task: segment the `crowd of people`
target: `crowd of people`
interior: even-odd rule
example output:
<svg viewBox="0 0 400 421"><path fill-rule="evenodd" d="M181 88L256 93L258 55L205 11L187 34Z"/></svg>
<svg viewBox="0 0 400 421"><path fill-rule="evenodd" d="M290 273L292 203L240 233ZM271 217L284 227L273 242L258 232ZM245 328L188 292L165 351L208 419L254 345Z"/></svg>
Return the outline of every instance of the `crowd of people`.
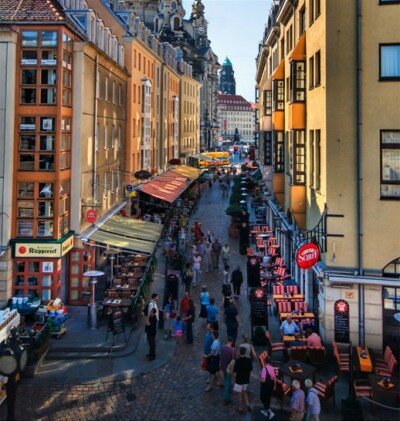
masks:
<svg viewBox="0 0 400 421"><path fill-rule="evenodd" d="M252 377L252 373L258 370L257 376L260 393L259 397L263 406L262 415L271 420L275 415L271 408L271 399L277 384L276 372L269 358L259 359L247 336L239 336L239 329L241 322L238 303L245 298L241 288L245 278L239 264L231 271L231 250L228 242L223 242L209 230L205 231L200 222L195 222L191 230L191 241L187 241L185 256L186 261L182 273L182 298L176 302L171 294L160 311L158 307L158 294L153 294L146 310L146 332L149 345L148 360L155 360L155 338L158 324L163 317L164 338L175 340L178 346L194 344L193 325L198 317L200 322L195 325L204 330L202 368L208 373L206 393L219 388L223 389L223 405L230 405L236 394L237 412L241 414L252 411L248 390ZM302 390L299 381L292 381L291 420L302 420L306 412L307 419L315 421L319 420L320 402L312 381L308 378L304 384L307 394ZM282 334L299 334L299 326L289 317L280 326ZM218 294L211 294L203 279L205 273L208 281L217 283L217 288L212 288ZM307 343L317 343L319 336L310 331L307 335ZM229 174L218 178L222 190L225 180L229 185ZM221 337L227 337L226 341L222 341Z"/></svg>

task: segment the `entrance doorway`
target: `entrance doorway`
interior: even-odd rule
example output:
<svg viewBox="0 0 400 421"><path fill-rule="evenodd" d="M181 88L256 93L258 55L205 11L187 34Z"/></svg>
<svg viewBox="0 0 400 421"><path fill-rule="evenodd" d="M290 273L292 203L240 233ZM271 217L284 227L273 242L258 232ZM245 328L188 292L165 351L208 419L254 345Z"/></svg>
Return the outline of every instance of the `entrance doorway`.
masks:
<svg viewBox="0 0 400 421"><path fill-rule="evenodd" d="M396 313L400 313L400 288L396 288L384 287L383 290L383 347L389 346L392 350L398 361L400 356L400 322L396 320L394 316Z"/></svg>

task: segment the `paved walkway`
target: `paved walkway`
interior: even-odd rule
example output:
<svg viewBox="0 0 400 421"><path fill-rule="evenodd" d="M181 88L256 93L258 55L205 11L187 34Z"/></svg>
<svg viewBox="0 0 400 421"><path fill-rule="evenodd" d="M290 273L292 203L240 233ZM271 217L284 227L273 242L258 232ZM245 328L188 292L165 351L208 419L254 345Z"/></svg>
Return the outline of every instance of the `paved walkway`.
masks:
<svg viewBox="0 0 400 421"><path fill-rule="evenodd" d="M177 345L171 340L167 342L158 334L157 361L147 362L144 355L148 350L140 336L138 350L133 354L117 360L112 363L105 360L82 360L79 366L70 367L71 362L64 362L61 369L56 367L57 375L48 366L50 376L43 372L39 378L23 381L19 388L17 403L17 419L26 420L34 419L93 420L200 420L265 419L260 414L261 406L258 399L259 387L257 379L259 367L255 366L250 387L251 401L254 406L253 412L240 416L236 411L235 401L229 406L223 406L223 392L219 389L205 393L207 375L199 370L199 366L202 353L204 332L198 318L195 324L195 343L191 345ZM246 274L245 257L239 254L238 240L228 240L228 227L230 218L224 214L228 199L222 197L220 188L216 183L211 190L204 194L192 219L202 222L203 231L211 230L223 243L227 239L232 250L231 266L239 264ZM201 285L206 284L214 297L220 302L222 267L220 270L201 275ZM243 288L239 309L241 320L239 334L250 332L248 302L246 298L246 288ZM104 373L111 374L118 369L126 374L127 370L136 371L123 380L114 380L104 377ZM272 405L276 414L275 419L289 419L288 410L280 411L278 402L274 399ZM338 419L338 414L333 413L332 403L329 403L328 415L323 415L322 420ZM158 276L153 287L161 294L163 282L162 276ZM192 294L199 309L200 288ZM226 330L224 324L221 329L222 341L226 341ZM79 374L78 378L70 375L70 369ZM52 361L54 365L60 364Z"/></svg>

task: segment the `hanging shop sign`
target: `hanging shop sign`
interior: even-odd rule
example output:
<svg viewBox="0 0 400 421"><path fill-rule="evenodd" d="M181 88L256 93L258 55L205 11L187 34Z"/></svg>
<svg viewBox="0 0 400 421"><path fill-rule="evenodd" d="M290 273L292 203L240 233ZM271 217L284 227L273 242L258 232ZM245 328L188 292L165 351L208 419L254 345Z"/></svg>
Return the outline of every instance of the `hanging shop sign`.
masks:
<svg viewBox="0 0 400 421"><path fill-rule="evenodd" d="M334 305L334 334L336 342L345 343L349 343L349 305L347 301L343 300L337 300Z"/></svg>
<svg viewBox="0 0 400 421"><path fill-rule="evenodd" d="M151 178L151 173L149 171L143 170L141 170L134 173L134 177L140 180L143 180Z"/></svg>
<svg viewBox="0 0 400 421"><path fill-rule="evenodd" d="M134 187L131 185L126 185L125 188L127 191L128 192L132 192Z"/></svg>
<svg viewBox="0 0 400 421"><path fill-rule="evenodd" d="M72 235L62 242L42 242L44 243L36 242L24 242L14 241L14 257L20 257L27 258L33 257L54 258L58 258L63 256L69 252L73 247L74 243L74 239L73 235Z"/></svg>
<svg viewBox="0 0 400 421"><path fill-rule="evenodd" d="M97 219L97 214L96 210L92 209L88 209L86 213L86 221L90 223L94 223Z"/></svg>
<svg viewBox="0 0 400 421"><path fill-rule="evenodd" d="M302 269L309 269L313 267L318 261L320 257L320 252L319 248L316 244L312 243L307 243L298 248L296 255L296 261L298 266Z"/></svg>

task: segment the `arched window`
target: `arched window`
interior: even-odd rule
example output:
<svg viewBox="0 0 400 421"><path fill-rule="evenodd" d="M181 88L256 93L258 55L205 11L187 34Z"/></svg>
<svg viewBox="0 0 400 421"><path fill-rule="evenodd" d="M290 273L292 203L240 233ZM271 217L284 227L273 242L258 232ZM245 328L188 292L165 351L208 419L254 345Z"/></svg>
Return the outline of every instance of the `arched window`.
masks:
<svg viewBox="0 0 400 421"><path fill-rule="evenodd" d="M385 277L400 278L400 257L398 257L386 265L382 270L382 276Z"/></svg>
<svg viewBox="0 0 400 421"><path fill-rule="evenodd" d="M174 31L178 31L180 28L180 19L179 17L175 17L173 20L173 25Z"/></svg>

